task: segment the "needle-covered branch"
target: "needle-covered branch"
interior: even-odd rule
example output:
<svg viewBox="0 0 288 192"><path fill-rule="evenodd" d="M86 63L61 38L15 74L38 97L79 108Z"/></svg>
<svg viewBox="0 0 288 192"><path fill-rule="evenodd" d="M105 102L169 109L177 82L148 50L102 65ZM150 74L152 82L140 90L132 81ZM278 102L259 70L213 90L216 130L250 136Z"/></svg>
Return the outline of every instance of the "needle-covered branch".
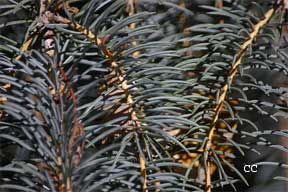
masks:
<svg viewBox="0 0 288 192"><path fill-rule="evenodd" d="M233 64L228 76L227 81L223 87L221 87L219 97L217 101L216 106L214 109L214 115L209 132L208 133L208 138L203 148L204 148L204 163L206 164L205 179L205 189L207 192L211 192L211 174L210 170L211 164L208 156L209 156L211 152L211 148L213 144L213 139L214 133L216 130L216 124L219 119L219 116L224 106L225 99L227 98L227 94L234 78L237 72L237 69L242 62L243 57L244 57L248 47L249 46L251 45L253 41L257 36L262 27L266 25L269 20L272 16L275 10L271 9L266 12L264 19L260 20L254 27L252 32L249 34L249 38L242 44L239 51L235 57L236 58L234 63Z"/></svg>

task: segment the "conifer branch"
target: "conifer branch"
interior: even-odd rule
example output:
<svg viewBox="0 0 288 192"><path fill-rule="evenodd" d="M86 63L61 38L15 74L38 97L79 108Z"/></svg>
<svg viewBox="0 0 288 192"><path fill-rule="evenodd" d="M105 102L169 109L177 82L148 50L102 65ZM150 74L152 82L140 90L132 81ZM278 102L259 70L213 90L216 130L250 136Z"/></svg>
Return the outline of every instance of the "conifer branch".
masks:
<svg viewBox="0 0 288 192"><path fill-rule="evenodd" d="M123 93L126 95L126 103L128 108L126 110L130 115L130 119L127 125L139 127L141 126L136 113L132 106L134 102L132 96L129 92L129 86L127 80L124 79L125 71L119 68L118 62L114 60L114 55L106 48L105 44L108 39L105 37L101 39L97 37L94 33L83 26L75 22L73 22L68 19L58 15L54 17L55 21L68 25L72 28L80 32L90 40L90 42L94 43L100 46L104 55L110 62L110 66L112 70L108 76L112 77L112 79L116 78L119 83ZM139 162L140 166L141 174L143 178L143 185L142 187L144 192L147 192L147 180L146 167L144 158L139 154ZM129 15L133 15L135 12L134 4L134 0L129 0L128 4L127 9ZM132 23L128 26L132 29L136 28L136 23ZM141 52L137 51L131 54L134 58L136 56ZM132 41L132 45L136 45L136 41ZM100 90L106 89L108 88L101 87ZM115 84L114 79L111 83ZM109 81L107 86L110 86ZM133 128L134 132L136 130Z"/></svg>
<svg viewBox="0 0 288 192"><path fill-rule="evenodd" d="M254 30L249 34L249 38L242 44L238 53L236 56L236 59L234 63L233 63L227 79L227 83L220 89L220 95L218 100L214 109L215 113L210 127L211 127L208 133L208 138L203 148L204 148L204 162L207 166L204 166L205 170L205 191L207 192L211 192L211 173L210 169L211 165L210 160L208 157L210 154L211 148L213 143L213 139L214 133L216 130L216 126L215 126L219 118L220 113L222 109L224 106L224 102L226 98L229 89L228 89L234 78L237 72L238 65L239 66L242 62L242 60L245 55L247 49L249 45L251 45L253 41L256 37L258 34L260 30L269 20L273 14L275 9L271 9L266 12L264 19L260 20L254 27Z"/></svg>
<svg viewBox="0 0 288 192"><path fill-rule="evenodd" d="M54 180L56 183L56 189L60 192L72 192L72 180L71 175L67 176L64 176L63 172L59 171L57 174L56 178ZM49 0L41 0L40 2L40 6L39 17L42 21L45 26L51 22L51 18L54 14L47 10L47 7L50 5L51 1ZM55 35L53 31L54 30L47 30L44 35L45 40L44 41L44 45L46 52L46 54L50 57L54 57L55 53L54 48L54 41L53 36ZM57 165L60 169L61 170L63 166L63 162L64 164L69 164L69 161L64 160L64 162L63 161L62 156L63 158L62 149L60 148L65 148L64 144L60 144L58 149L56 149L57 157ZM57 66L60 71L60 75L64 78L63 79L67 81L65 74L66 73L61 70L61 67ZM56 91L64 96L63 90L61 90L61 86L60 86L60 90ZM61 133L63 136L65 132L63 126L61 126ZM64 84L60 81L62 80L58 80L60 85ZM69 144L68 149L70 146L70 141L69 139ZM71 151L69 148L69 153L71 153ZM75 105L74 108L75 110ZM74 129L73 127L72 130Z"/></svg>
<svg viewBox="0 0 288 192"><path fill-rule="evenodd" d="M58 90L51 91L51 94L54 95L58 92L63 96L65 95L63 87L66 87L62 84L66 84L69 90L68 91L72 100L73 107L74 125L72 129L71 128L71 133L68 144L68 153L72 155L72 162L76 168L80 162L81 155L84 145L83 141L76 149L76 154L74 154L73 148L78 138L84 134L84 128L80 123L77 117L77 113L76 109L77 107L77 103L74 91L71 86L70 82L62 67L58 63L56 67L60 70L60 76L62 76L64 82L59 81L60 86ZM47 10L47 8L52 1L46 0L41 0L40 3L39 17L42 23L37 23L37 27L29 37L23 44L20 49L21 53L27 51L31 45L36 33L38 33L44 29L44 26L50 23L54 17L54 14ZM54 182L56 182L56 189L60 192L72 192L72 180L71 176L64 176L60 170L55 178L54 176ZM54 42L53 38L54 34L53 30L48 29L45 33L43 37L46 39L44 43L46 52L49 57L54 57L55 52L54 49ZM59 149L56 149L57 156L57 165L61 170L64 164L70 164L69 160L64 161L63 163L61 149L62 147L66 147L60 144ZM38 166L43 168L40 169L45 169L52 174L53 170L49 171L50 168L42 163ZM37 116L39 120L43 119L40 112L35 111L35 115ZM20 60L22 56L21 54L16 57L16 60ZM61 133L64 134L64 130L61 125Z"/></svg>

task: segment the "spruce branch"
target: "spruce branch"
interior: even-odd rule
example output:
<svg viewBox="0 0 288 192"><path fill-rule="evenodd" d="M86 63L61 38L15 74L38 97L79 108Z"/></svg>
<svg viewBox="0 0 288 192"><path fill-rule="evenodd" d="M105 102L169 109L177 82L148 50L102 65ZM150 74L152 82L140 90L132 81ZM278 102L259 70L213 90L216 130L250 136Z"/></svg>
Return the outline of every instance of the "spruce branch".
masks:
<svg viewBox="0 0 288 192"><path fill-rule="evenodd" d="M114 57L114 53L113 53L106 47L105 43L107 42L108 38L107 36L100 38L91 31L86 28L78 23L70 20L59 15L55 15L54 18L55 21L64 24L66 24L76 31L78 31L88 38L91 43L98 45L104 54L105 58L109 60L109 67L112 71L107 75L111 81L107 81L106 86L100 86L99 90L102 92L111 86L118 84L121 88L120 92L124 94L126 99L125 104L126 102L126 107L123 109L120 105L119 110L115 109L114 113L119 113L123 112L129 114L130 119L127 123L128 126L134 128L132 129L137 135L138 133L137 128L142 126L138 119L136 112L133 108L134 101L132 96L129 91L129 87L128 82L125 78L125 71L121 68L117 62ZM142 185L143 192L148 192L147 185L147 177L145 161L143 155L139 154L139 159L140 171L143 178L143 187ZM127 7L128 15L132 16L135 12L135 7L134 9L135 4L134 0L130 0ZM141 52L136 51L132 53L132 57L136 57ZM136 28L136 23L132 23L128 26L132 29ZM116 89L116 91L109 94L111 95L115 94L120 91ZM136 41L133 41L131 45L136 46Z"/></svg>
<svg viewBox="0 0 288 192"><path fill-rule="evenodd" d="M77 99L69 79L60 62L55 66L60 72L59 74L60 78L58 79L60 87L59 86L57 90L53 89L51 91L52 96L56 98L58 92L63 97L68 96L72 99L73 111L73 118L74 124L68 137L68 156L63 154L63 150L66 146L62 144L59 145L59 148L55 149L57 155L57 167L62 169L57 174L54 178L55 185L55 189L60 192L72 192L72 175L63 175L67 171L61 168L71 164L75 167L79 165L82 154L84 147L84 142L78 142L79 138L83 137L84 129L79 120L77 116ZM45 29L45 26L53 22L54 15L58 13L48 11L48 8L52 1L46 0L40 0L40 7L38 19L39 21L36 25L36 29L32 32L28 38L23 44L20 49L20 52L23 53L29 49L34 38L35 34L39 33L43 31L45 32L43 36L44 40L44 47L47 55L51 58L55 57L55 43L53 38L55 35L54 31L50 29ZM40 163L38 166L40 170L47 170L52 175L54 174L50 167L44 163ZM40 112L35 111L35 115L41 122L45 122ZM63 136L65 132L63 125L61 126L61 132ZM22 53L16 57L16 60L20 60L22 56ZM67 92L64 87L68 87L68 94ZM63 159L64 155L69 159ZM69 6L69 3L64 5ZM71 154L71 161L69 158ZM31 77L25 77L28 78L33 78Z"/></svg>
<svg viewBox="0 0 288 192"><path fill-rule="evenodd" d="M71 135L68 135L68 147L68 154L72 155L72 161L75 167L79 164L80 158L74 156L72 148L75 144L76 139L84 133L83 128L80 124L77 118L76 103L76 99L68 78L65 73L60 64L56 64L58 69L60 72L60 76L63 80L58 79L60 85L64 85L62 87L60 86L56 92L62 94L60 95L65 96L65 91L61 88L67 86L69 90L70 96L72 98L74 122L74 126L72 128ZM58 192L72 192L72 175L64 175L66 171L62 172L64 170L58 172L57 179L54 181L58 184L55 186ZM40 0L40 6L39 17L43 23L44 26L50 24L51 20L55 13L51 13L48 9L49 5L51 4L51 0ZM45 38L44 43L45 50L47 55L52 58L55 56L55 43L53 38L55 34L53 30L48 29L45 32L43 37ZM66 159L63 159L64 156L62 152L64 150L60 148L65 148L64 144L60 144L58 149L56 149L58 157L57 158L57 167L65 167L70 164L70 160ZM83 150L83 143L81 148L81 146L77 146L77 156L81 155L81 150ZM65 131L65 127L61 126L61 132L64 136Z"/></svg>
<svg viewBox="0 0 288 192"><path fill-rule="evenodd" d="M233 80L235 75L236 75L238 66L242 63L242 60L245 55L246 51L248 47L253 41L257 36L260 30L269 20L272 16L275 10L272 8L266 12L265 17L257 23L254 27L253 31L249 34L249 38L242 44L239 51L235 57L236 58L229 73L228 79L226 84L220 89L219 99L217 101L216 106L214 109L215 113L209 129L208 136L207 140L203 148L204 153L205 171L205 191L210 192L211 192L211 175L210 166L211 168L210 158L208 158L210 154L213 140L214 133L216 130L216 126L215 126L219 119L219 116L221 111L224 106L224 102L230 86Z"/></svg>
<svg viewBox="0 0 288 192"><path fill-rule="evenodd" d="M131 113L131 120L134 121L129 123L130 125L134 124L133 122L135 122L136 126L140 128L141 124L138 120L138 119L137 115L135 111L132 107L133 103L134 103L132 95L130 94L129 93L128 87L127 80L126 80L122 83L124 83L124 87L127 87L125 90L127 97L127 102L129 106L131 106L129 110L129 113ZM141 175L143 179L143 183L142 188L143 192L148 192L147 185L147 178L146 167L146 163L145 159L144 154L139 154L139 160ZM128 0L127 11L129 16L131 16L135 14L135 6L137 2L136 1L138 0ZM140 53L140 51L136 51L132 53L132 57L135 57L139 55ZM129 26L129 28L134 29L136 28L136 23L131 23ZM138 42L134 41L132 43L133 46L136 46ZM136 130L136 134L138 134L137 132Z"/></svg>

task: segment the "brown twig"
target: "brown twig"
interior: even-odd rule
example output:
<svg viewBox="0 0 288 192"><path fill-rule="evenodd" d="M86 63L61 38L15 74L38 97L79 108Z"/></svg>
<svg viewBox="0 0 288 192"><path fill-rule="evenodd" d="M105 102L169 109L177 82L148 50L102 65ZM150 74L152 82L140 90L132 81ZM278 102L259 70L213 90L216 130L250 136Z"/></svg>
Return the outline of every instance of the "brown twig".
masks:
<svg viewBox="0 0 288 192"><path fill-rule="evenodd" d="M36 24L42 27L37 27L24 42L21 47L20 50L20 54L14 59L19 60L20 60L22 56L21 54L29 49L33 41L33 39L35 36L35 34L39 33L43 28L43 24L40 23ZM40 2L39 17L41 21L45 24L48 24L49 17L47 13L47 9L50 4L51 4L51 0L41 0ZM75 7L71 7L70 5L70 1L68 1L62 0L62 2L58 1L60 2L58 7L54 10L59 11L60 11L64 9L65 7L70 13L74 14L78 12L79 10ZM53 51L52 47L53 48L52 44L53 44L52 38L48 38L45 42L46 47L51 50L47 50L47 54L52 56L55 53L52 53ZM44 36L44 37L53 36L52 32L54 32L52 30L48 30Z"/></svg>
<svg viewBox="0 0 288 192"><path fill-rule="evenodd" d="M186 22L186 17L184 12L183 11L180 15L179 21L181 25L181 26L184 30ZM185 0L180 0L179 2L179 6L185 8L186 4L185 6Z"/></svg>
<svg viewBox="0 0 288 192"><path fill-rule="evenodd" d="M58 10L60 11L64 9L64 8L70 12L70 13L75 14L79 12L79 9L76 7L72 7L70 6L71 0L62 0L62 2L60 1L56 9L58 12Z"/></svg>
<svg viewBox="0 0 288 192"><path fill-rule="evenodd" d="M147 185L147 176L146 169L145 158L144 156L140 154L139 157L139 161L141 174L143 178L143 182L142 187L143 192L148 192ZM137 115L136 113L132 107L133 101L132 95L130 94L128 89L125 89L125 91L127 95L127 101L129 106L131 106L129 110L129 111L131 114L131 120L134 121L129 124L132 124L135 122L135 123L137 127L141 126L140 121L139 123ZM129 16L131 16L135 14L135 8L136 0L128 0L127 11ZM132 29L135 29L136 27L136 23L132 23L128 26ZM131 54L133 55L131 56L135 57L139 55L140 53L141 52L137 51ZM133 46L136 46L138 42L134 41L132 43ZM127 81L122 82L126 84L125 87L129 88L128 87Z"/></svg>
<svg viewBox="0 0 288 192"><path fill-rule="evenodd" d="M19 60L20 60L22 56L22 53L26 52L30 47L33 41L33 39L37 33L39 33L42 29L43 24L48 24L49 22L46 14L47 8L47 7L50 2L49 0L41 0L40 3L39 15L38 18L44 23L37 23L38 26L36 28L29 36L24 42L21 47L20 50L20 54L14 59ZM45 47L46 45L48 43L45 43ZM40 26L42 27L39 27Z"/></svg>
<svg viewBox="0 0 288 192"><path fill-rule="evenodd" d="M96 36L94 33L83 26L75 22L73 22L70 20L59 15L54 15L54 20L60 23L69 25L72 28L80 32L84 35L93 43L99 43L97 44L101 43L101 40L97 37Z"/></svg>
<svg viewBox="0 0 288 192"><path fill-rule="evenodd" d="M219 9L223 9L223 0L218 0L218 7ZM224 23L224 19L222 17L220 20L220 24L223 24Z"/></svg>
<svg viewBox="0 0 288 192"><path fill-rule="evenodd" d="M140 155L139 156L140 166L141 174L144 179L142 188L143 190L143 192L148 192L147 185L147 178L146 167L144 158Z"/></svg>
<svg viewBox="0 0 288 192"><path fill-rule="evenodd" d="M183 31L184 37L188 35L189 33L186 27L186 18L185 13L181 13L180 15L179 22L180 23L182 28L183 28ZM188 40L184 41L183 41L182 45L184 46L182 47L189 47L191 44L192 43ZM185 5L185 0L180 0L179 2L179 6L185 8L186 4ZM190 56L194 55L192 54L194 53L190 50L187 50L185 53L185 55Z"/></svg>
<svg viewBox="0 0 288 192"><path fill-rule="evenodd" d="M208 138L203 148L204 148L204 162L206 166L204 166L205 170L205 191L207 192L211 192L211 169L210 171L211 164L209 159L208 158L212 145L213 138L215 130L216 130L216 126L215 126L219 118L220 113L222 109L224 106L224 101L225 101L229 86L232 82L237 72L237 68L242 62L242 60L246 53L246 51L248 47L252 42L259 32L262 27L267 23L273 14L275 9L271 9L266 12L265 17L261 20L254 26L254 30L249 34L249 38L241 45L240 50L236 56L236 60L235 61L232 65L227 82L220 90L220 95L218 100L214 109L215 113L213 119L211 123L210 130L208 134Z"/></svg>
<svg viewBox="0 0 288 192"><path fill-rule="evenodd" d="M127 11L129 16L133 16L131 15L135 14L135 8L136 0L128 0L127 10L125 11ZM132 29L135 29L136 27L136 23L132 23L128 26ZM141 53L138 51L134 51L136 52L132 53L132 56L135 57L139 55ZM136 46L137 44L136 40L135 42L134 40L132 43L133 46Z"/></svg>
<svg viewBox="0 0 288 192"><path fill-rule="evenodd" d="M27 39L23 44L20 49L20 54L14 59L19 60L20 60L22 56L21 53L27 51L31 44L33 39L32 37L31 37Z"/></svg>

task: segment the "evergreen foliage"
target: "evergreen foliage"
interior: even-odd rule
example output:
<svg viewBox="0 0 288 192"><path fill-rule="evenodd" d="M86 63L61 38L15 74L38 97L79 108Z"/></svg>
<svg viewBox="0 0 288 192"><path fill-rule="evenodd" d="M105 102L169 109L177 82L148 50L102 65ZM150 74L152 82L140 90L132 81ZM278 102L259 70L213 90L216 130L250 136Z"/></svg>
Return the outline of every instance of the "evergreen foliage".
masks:
<svg viewBox="0 0 288 192"><path fill-rule="evenodd" d="M0 3L1 18L0 53L0 191L53 192L70 192L173 191L241 191L255 185L243 171L243 165L239 160L252 155L259 170L275 166L287 170L287 130L279 125L287 117L288 101L287 1L257 0L166 0L7 0ZM281 151L283 158L272 162L263 155L269 149ZM283 190L288 179L287 175L275 172L269 176L270 180L279 180ZM281 79L277 83L262 77L271 74ZM258 120L273 122L268 129ZM21 30L11 33L17 25Z"/></svg>

